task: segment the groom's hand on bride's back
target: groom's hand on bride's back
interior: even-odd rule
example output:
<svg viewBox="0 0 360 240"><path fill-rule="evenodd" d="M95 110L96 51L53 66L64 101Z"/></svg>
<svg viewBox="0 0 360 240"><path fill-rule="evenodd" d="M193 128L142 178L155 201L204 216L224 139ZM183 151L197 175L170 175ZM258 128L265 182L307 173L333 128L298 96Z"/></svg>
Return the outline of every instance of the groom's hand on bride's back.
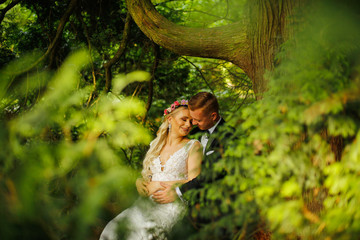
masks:
<svg viewBox="0 0 360 240"><path fill-rule="evenodd" d="M148 196L147 182L142 178L138 178L136 181L136 187L139 194L143 196Z"/></svg>
<svg viewBox="0 0 360 240"><path fill-rule="evenodd" d="M163 204L174 202L177 198L178 196L175 190L171 185L161 182L161 186L165 188L161 191L158 191L154 193L152 197L154 201L158 203Z"/></svg>

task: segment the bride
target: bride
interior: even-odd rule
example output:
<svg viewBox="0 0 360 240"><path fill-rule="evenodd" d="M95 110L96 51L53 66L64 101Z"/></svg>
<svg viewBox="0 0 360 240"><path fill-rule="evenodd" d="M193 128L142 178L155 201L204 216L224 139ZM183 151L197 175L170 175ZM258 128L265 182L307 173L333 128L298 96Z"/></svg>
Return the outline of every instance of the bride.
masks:
<svg viewBox="0 0 360 240"><path fill-rule="evenodd" d="M150 143L150 147L143 162L142 178L138 179L136 184L138 190L141 195L146 196L146 198L140 198L129 208L125 210L107 224L100 237L100 240L127 239L131 240L146 239L166 239L166 235L174 225L178 221L183 217L186 212L186 205L180 200L171 203L163 204L155 203L152 199L152 194L163 189L160 183L165 183L174 187L189 181L199 175L202 157L202 148L200 142L196 140L191 140L186 137L189 133L192 127L192 119L189 113L187 100L180 101L176 101L168 108L164 112L164 120L157 133L157 137Z"/></svg>

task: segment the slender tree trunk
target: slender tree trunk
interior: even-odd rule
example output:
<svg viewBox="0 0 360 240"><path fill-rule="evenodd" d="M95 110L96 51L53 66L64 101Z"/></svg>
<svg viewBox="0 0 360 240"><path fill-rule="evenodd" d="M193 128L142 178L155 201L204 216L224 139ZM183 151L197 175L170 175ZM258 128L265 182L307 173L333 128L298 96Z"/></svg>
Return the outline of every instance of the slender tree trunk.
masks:
<svg viewBox="0 0 360 240"><path fill-rule="evenodd" d="M148 113L151 107L153 98L153 86L155 78L155 73L157 69L159 63L159 59L160 51L159 47L157 44L153 43L154 55L154 60L152 72L151 78L149 82L148 98L146 106L146 112L144 117L142 123L145 124L147 119Z"/></svg>
<svg viewBox="0 0 360 240"><path fill-rule="evenodd" d="M91 102L95 95L96 89L96 79L95 68L94 63L92 57L92 46L90 37L88 29L86 24L83 19L80 9L78 9L77 14L76 13L78 19L81 23L83 27L83 31L84 30L88 45L88 47L90 55L90 61L92 72L93 85L93 89L89 97L87 102L87 106L89 106L90 102Z"/></svg>
<svg viewBox="0 0 360 240"><path fill-rule="evenodd" d="M62 35L65 26L74 10L77 5L78 0L71 0L67 9L64 14L61 18L57 29L55 38L53 40L48 48L48 49L44 56L49 56L49 68L54 68L55 64L56 56L58 45Z"/></svg>
<svg viewBox="0 0 360 240"><path fill-rule="evenodd" d="M124 52L126 47L130 30L131 14L128 12L126 17L125 24L123 32L122 40L121 40L119 48L113 58L112 58L104 64L106 82L105 83L105 91L108 92L110 91L112 83L112 75L111 68L120 58Z"/></svg>

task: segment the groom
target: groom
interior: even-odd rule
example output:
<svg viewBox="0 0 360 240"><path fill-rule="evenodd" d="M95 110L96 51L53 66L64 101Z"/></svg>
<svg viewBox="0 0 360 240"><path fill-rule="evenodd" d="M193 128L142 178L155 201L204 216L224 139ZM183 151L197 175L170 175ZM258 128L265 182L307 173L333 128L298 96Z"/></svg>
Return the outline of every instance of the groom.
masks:
<svg viewBox="0 0 360 240"><path fill-rule="evenodd" d="M194 130L200 134L200 139L203 146L204 159L203 159L201 172L199 176L181 186L174 189L170 186L164 183L160 183L165 189L162 191L157 192L153 194L153 199L157 202L163 204L172 202L179 198L182 200L185 193L192 189L200 189L206 184L211 184L225 176L224 172L219 173L214 170L214 164L221 159L221 153L223 149L222 141L220 141L219 134L219 130L225 123L224 119L219 114L219 105L217 99L213 94L206 92L200 92L189 99L189 108L190 114L193 119L193 124L198 126ZM226 134L227 138L230 134Z"/></svg>

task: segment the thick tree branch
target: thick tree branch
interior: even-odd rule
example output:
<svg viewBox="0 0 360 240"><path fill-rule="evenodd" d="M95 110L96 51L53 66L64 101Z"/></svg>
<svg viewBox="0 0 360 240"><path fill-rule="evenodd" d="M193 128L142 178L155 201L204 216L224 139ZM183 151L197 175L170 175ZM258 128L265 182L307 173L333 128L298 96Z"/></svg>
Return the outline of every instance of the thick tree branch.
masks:
<svg viewBox="0 0 360 240"><path fill-rule="evenodd" d="M127 44L130 30L131 16L129 12L128 12L126 17L125 24L123 32L122 41L121 39L120 45L116 53L113 58L112 58L103 65L105 70L105 79L106 77L105 90L106 92L110 91L112 83L112 79L111 68L120 58L124 52Z"/></svg>
<svg viewBox="0 0 360 240"><path fill-rule="evenodd" d="M248 1L244 12L246 16L239 22L216 28L195 28L180 26L171 22L159 14L154 7L150 0L127 0L128 9L140 29L153 41L159 45L181 55L222 59L232 62L241 68L249 77L252 81L252 86L257 98L261 98L262 94L267 90L267 79L264 78L264 72L273 70L274 64L274 58L279 49L279 45L290 36L286 26L292 21L290 17L293 13L294 7L304 1L296 0L256 0Z"/></svg>
<svg viewBox="0 0 360 240"><path fill-rule="evenodd" d="M216 21L222 20L226 20L234 22L236 21L233 19L231 19L227 18L227 12L225 16L218 16L220 15L211 14L211 13L199 10L173 10L172 8L166 7L168 9L175 12L188 13L199 13L210 16L216 18L215 22Z"/></svg>
<svg viewBox="0 0 360 240"><path fill-rule="evenodd" d="M221 27L213 28L194 28L177 25L169 21L156 11L150 0L127 0L127 6L134 20L142 31L153 41L159 45L181 55L214 58L222 59L230 61L245 69L249 68L250 51L249 53L250 45L246 33L246 24L242 23L236 23Z"/></svg>

